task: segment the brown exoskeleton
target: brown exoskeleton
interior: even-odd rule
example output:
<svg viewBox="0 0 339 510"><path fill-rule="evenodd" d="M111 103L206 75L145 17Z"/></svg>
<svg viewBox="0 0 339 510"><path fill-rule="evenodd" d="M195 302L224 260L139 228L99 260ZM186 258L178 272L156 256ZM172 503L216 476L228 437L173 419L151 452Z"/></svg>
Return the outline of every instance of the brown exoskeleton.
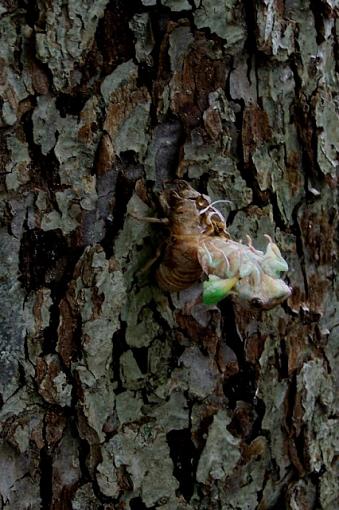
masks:
<svg viewBox="0 0 339 510"><path fill-rule="evenodd" d="M220 212L215 209L209 197L195 191L186 181L180 180L175 183L174 188L164 190L160 195L159 199L166 218L140 218L132 214L137 219L166 225L169 231L169 236L162 254L161 261L156 271L156 278L160 287L169 292L180 291L189 287L201 278L203 271L198 259L198 251L199 241L202 236L215 234L228 238L225 221Z"/></svg>
<svg viewBox="0 0 339 510"><path fill-rule="evenodd" d="M216 234L228 237L224 218L213 206L209 197L198 192L184 181L178 181L174 190L164 191L160 197L164 210L168 212L168 226L170 234L161 262L156 272L156 277L160 287L170 292L180 291L189 287L202 277L202 268L198 259L198 249L200 237Z"/></svg>

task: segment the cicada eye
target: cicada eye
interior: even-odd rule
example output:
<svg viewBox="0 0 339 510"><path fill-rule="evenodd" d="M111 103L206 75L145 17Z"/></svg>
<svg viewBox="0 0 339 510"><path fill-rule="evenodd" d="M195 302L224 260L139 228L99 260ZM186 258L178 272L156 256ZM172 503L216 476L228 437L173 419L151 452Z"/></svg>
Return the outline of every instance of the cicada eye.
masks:
<svg viewBox="0 0 339 510"><path fill-rule="evenodd" d="M198 209L204 209L208 208L208 207L210 203L203 195L200 195L196 200L196 205Z"/></svg>
<svg viewBox="0 0 339 510"><path fill-rule="evenodd" d="M256 308L261 308L263 304L262 300L259 298L255 298L251 299L251 305Z"/></svg>

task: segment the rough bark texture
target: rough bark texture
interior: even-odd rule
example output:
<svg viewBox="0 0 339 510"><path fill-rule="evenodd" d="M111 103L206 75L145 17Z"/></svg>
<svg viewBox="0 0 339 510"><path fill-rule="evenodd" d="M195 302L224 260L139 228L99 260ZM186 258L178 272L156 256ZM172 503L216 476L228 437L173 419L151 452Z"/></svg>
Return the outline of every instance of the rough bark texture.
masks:
<svg viewBox="0 0 339 510"><path fill-rule="evenodd" d="M1 388L0 509L161 510L334 509L336 496L334 379L338 322L334 266L336 210L335 175L339 150L337 70L339 48L336 0L110 0L2 0L0 5L1 119L1 237L0 241L1 305L0 384ZM262 248L265 232L275 238L290 266L288 279L295 292L286 304L268 312L244 311L226 300L215 310L190 307L199 287L171 296L158 289L152 272L138 272L154 253L162 237L161 229L134 220L127 212L157 216L156 195L167 179L186 178L194 187L216 199L227 198L233 202L222 207L235 240L250 234Z"/></svg>

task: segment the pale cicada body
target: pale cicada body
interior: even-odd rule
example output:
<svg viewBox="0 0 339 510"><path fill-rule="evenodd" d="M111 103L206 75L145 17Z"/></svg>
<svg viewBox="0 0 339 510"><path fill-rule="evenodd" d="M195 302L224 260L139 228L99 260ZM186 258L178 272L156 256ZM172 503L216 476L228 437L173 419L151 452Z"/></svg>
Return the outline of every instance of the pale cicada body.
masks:
<svg viewBox="0 0 339 510"><path fill-rule="evenodd" d="M241 302L258 308L269 309L282 302L291 295L291 290L280 277L282 273L288 270L288 265L281 255L280 251L276 244L267 236L269 242L265 252L254 249L250 240L249 245L213 236L200 239L198 250L198 258L204 272L209 276L209 280L203 283L203 299L206 304L214 304L231 293Z"/></svg>

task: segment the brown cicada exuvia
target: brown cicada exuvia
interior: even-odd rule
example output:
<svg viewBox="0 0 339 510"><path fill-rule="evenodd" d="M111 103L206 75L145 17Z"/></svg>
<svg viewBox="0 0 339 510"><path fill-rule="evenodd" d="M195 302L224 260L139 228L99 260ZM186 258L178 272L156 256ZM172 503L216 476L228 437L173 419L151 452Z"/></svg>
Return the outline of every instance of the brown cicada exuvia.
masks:
<svg viewBox="0 0 339 510"><path fill-rule="evenodd" d="M247 244L231 240L226 228L226 223L224 218L207 195L202 194L193 189L186 181L177 181L174 188L163 191L160 196L160 202L167 218L159 220L143 218L146 220L157 221L167 225L169 235L156 272L156 279L161 288L170 292L182 291L201 279L204 273L209 277L203 283L202 299L205 304L215 304L231 293L242 303L256 308L269 309L282 302L290 296L291 290L279 276L289 268L283 258L277 245L267 235L268 243L265 253L255 249L249 237Z"/></svg>

